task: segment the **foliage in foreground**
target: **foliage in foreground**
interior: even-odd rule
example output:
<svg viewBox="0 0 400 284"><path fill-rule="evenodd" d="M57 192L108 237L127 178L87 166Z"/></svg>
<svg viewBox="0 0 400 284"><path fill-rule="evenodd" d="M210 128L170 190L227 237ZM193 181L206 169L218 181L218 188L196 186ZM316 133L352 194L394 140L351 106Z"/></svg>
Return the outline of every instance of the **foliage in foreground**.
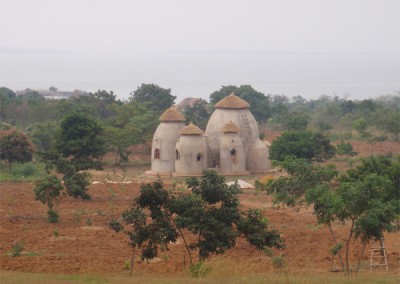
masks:
<svg viewBox="0 0 400 284"><path fill-rule="evenodd" d="M277 230L268 230L268 220L257 210L253 209L246 212L239 211L238 189L237 184L229 186L225 184L225 179L214 171L205 171L201 178L190 178L187 183L192 192L175 196L163 188L163 183L159 180L152 184L146 184L142 186L140 195L134 202L132 207L123 212L119 220L113 220L109 226L117 232L124 230L124 224L131 228L124 231L129 237L133 253L131 263L133 265L134 254L136 249L141 249L141 259L151 259L157 256L159 249L168 250L168 244L176 242L177 238L181 237L188 251L190 262L192 264L191 250L198 250L200 261L214 254L221 254L235 246L236 237L243 234L250 244L261 250L269 247L284 248L284 243ZM184 228L196 236L196 241L188 243L182 231Z"/></svg>
<svg viewBox="0 0 400 284"><path fill-rule="evenodd" d="M332 166L323 167L315 166L302 160L296 160L292 158L288 158L279 165L288 172L288 176L269 182L267 189L269 193L274 195L274 203L281 203L294 207L306 203L313 206L318 223L327 225L331 233L336 249L335 254L339 255L343 270L349 273L349 250L351 241L359 239L364 246L371 240L381 240L385 231L390 232L396 229L395 223L400 219L400 203L399 190L400 180L399 176L400 164L399 160L393 161L387 158L371 156L362 160L361 165L334 179L338 175ZM341 245L337 241L332 225L336 221L343 222L351 222L345 247L345 266L340 253Z"/></svg>

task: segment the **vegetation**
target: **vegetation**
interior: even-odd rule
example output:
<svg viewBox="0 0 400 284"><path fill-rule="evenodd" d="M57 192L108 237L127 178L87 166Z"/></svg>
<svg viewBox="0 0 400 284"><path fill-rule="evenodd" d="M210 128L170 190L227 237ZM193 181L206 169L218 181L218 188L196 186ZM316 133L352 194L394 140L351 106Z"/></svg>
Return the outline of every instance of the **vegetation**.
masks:
<svg viewBox="0 0 400 284"><path fill-rule="evenodd" d="M216 102L232 92L249 102L252 113L261 126L286 131L283 135L272 143L269 155L275 166L289 174L268 183L259 185L273 195L274 202L291 206L299 210L304 205L312 206L318 223L328 227L334 243L331 254L340 258L343 270L349 272L349 250L354 240L364 244L374 239L380 240L383 233L395 230L400 213L398 189L400 185L399 176L399 159L375 156L360 160L357 167L342 173L332 166L323 166L312 162L323 162L332 158L335 154L347 157L356 155L350 140L359 140L372 146L372 155L385 140L400 141L400 93L384 96L376 99L352 100L337 97L322 96L317 99L307 100L299 96L290 99L283 95L269 95L256 90L248 84L241 86L224 86L210 95L210 103L202 99L184 110L186 118L204 129ZM170 90L153 84L143 84L132 92L128 101L120 101L112 91L100 90L96 92L60 100L46 99L36 91L27 89L22 96L5 87L0 88L0 139L1 161L8 165L8 176L12 180L35 180L35 198L48 206L48 222L58 222L56 208L63 190L71 196L88 200L89 169L101 169L103 156L107 152L115 153L115 165L127 162L133 145L144 144L150 149L152 135L159 123L158 118L164 110L174 104L176 98ZM277 231L268 228L268 221L259 210L253 209L243 212L239 210L238 191L236 186L226 187L222 178L208 171L201 179L189 179L187 185L190 191L175 195L165 189L161 182L143 185L140 195L133 205L111 224L114 230L127 232L133 252L140 250L141 259L151 259L179 237L184 240L190 259L194 250L198 250L200 261L198 266L192 266L193 273L210 273L209 256L223 253L234 246L237 237L241 235L257 249L262 250L271 247L281 248L283 244ZM339 242L336 237L335 226L337 222L351 224L345 242ZM42 175L42 164L30 161L34 158L46 161L47 176ZM285 267L284 255L273 257L277 267ZM196 236L188 242L182 232ZM336 150L331 141L336 141ZM2 180L6 173L2 170Z"/></svg>
<svg viewBox="0 0 400 284"><path fill-rule="evenodd" d="M11 170L12 163L17 162L22 162L20 163L31 161L33 157L34 150L34 146L31 142L26 134L22 132L15 129L8 130L4 130L0 131L0 156L1 160L7 160L9 170Z"/></svg>
<svg viewBox="0 0 400 284"><path fill-rule="evenodd" d="M400 201L398 190L400 183L399 179L400 161L393 161L387 158L372 156L363 160L359 166L339 176L333 166L322 167L316 166L303 160L297 160L291 157L279 164L289 175L270 182L267 186L267 191L274 196L274 203L282 203L294 207L306 203L313 206L318 223L327 225L332 235L335 246L339 249L334 253L339 255L342 265L342 269L350 274L349 257L349 252L351 241L360 239L364 246L372 240L381 240L384 231L390 232L397 229L395 223L399 221L400 211ZM338 242L332 227L335 221L351 223L345 246L345 264L343 263L340 251L341 246Z"/></svg>
<svg viewBox="0 0 400 284"><path fill-rule="evenodd" d="M315 133L310 131L290 131L282 133L282 135L272 142L270 149L270 160L284 161L286 157L291 156L308 160L308 161L315 160L319 162L332 158L335 154L335 147L330 144L330 140L324 135L318 132Z"/></svg>
<svg viewBox="0 0 400 284"><path fill-rule="evenodd" d="M200 262L214 254L222 254L227 250L234 247L236 239L242 233L250 244L260 250L270 247L283 248L284 244L277 230L268 230L268 221L258 210L252 209L246 212L240 212L238 196L239 190L236 184L229 186L225 185L225 179L214 171L206 171L200 179L194 178L189 179L187 183L192 193L175 196L163 188L162 181L157 181L152 184L146 184L141 187L141 192L131 208L123 212L119 220L113 220L109 226L117 232L124 230L123 223L131 226L125 232L129 237L133 252L131 262L131 275L135 249L141 249L141 260L157 257L159 249L167 250L170 243L175 243L179 235L183 239L188 252L191 265L192 263L191 250L198 250ZM182 231L184 228L196 236L196 241L188 244ZM197 272L196 266L202 266L197 264L192 269Z"/></svg>
<svg viewBox="0 0 400 284"><path fill-rule="evenodd" d="M40 201L48 206L48 221L51 223L57 223L59 218L58 213L52 208L57 204L59 199L60 193L64 188L60 180L56 176L52 175L48 175L48 176L35 182L34 195L35 193L35 199Z"/></svg>

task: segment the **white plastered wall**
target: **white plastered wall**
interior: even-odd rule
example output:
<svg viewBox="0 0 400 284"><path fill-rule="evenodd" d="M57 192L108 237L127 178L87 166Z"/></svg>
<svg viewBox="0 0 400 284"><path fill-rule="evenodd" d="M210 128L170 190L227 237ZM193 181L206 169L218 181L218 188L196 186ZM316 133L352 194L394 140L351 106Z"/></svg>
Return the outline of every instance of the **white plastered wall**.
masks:
<svg viewBox="0 0 400 284"><path fill-rule="evenodd" d="M183 122L161 122L156 131L153 137L152 145L151 162L151 171L154 173L164 174L167 173L171 173L175 171L175 148L177 140L180 136L180 132L185 126ZM155 149L159 149L160 153L160 158L158 159L155 158Z"/></svg>

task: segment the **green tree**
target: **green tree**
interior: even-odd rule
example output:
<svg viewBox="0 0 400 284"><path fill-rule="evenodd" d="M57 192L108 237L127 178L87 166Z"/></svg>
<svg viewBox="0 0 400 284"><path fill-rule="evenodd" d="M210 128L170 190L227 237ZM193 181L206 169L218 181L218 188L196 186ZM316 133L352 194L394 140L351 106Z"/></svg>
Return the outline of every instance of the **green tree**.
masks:
<svg viewBox="0 0 400 284"><path fill-rule="evenodd" d="M284 125L285 130L292 131L305 131L307 127L309 119L310 119L308 114L299 112L291 112L286 118L283 123Z"/></svg>
<svg viewBox="0 0 400 284"><path fill-rule="evenodd" d="M341 143L336 146L336 152L338 155L342 155L349 156L347 155L353 156L358 155L356 154L358 153L353 151L353 146L348 141L347 143L342 140L341 139Z"/></svg>
<svg viewBox="0 0 400 284"><path fill-rule="evenodd" d="M56 137L56 142L55 144L56 150L64 159L68 159L70 163L74 165L75 172L92 168L97 169L101 169L100 159L103 157L106 152L103 140L101 136L103 129L96 119L90 117L82 114L72 114L67 116L60 122L60 130Z"/></svg>
<svg viewBox="0 0 400 284"><path fill-rule="evenodd" d="M336 180L333 180L337 174L333 167L316 167L303 161L286 160L281 166L288 172L288 176L281 177L267 185L268 192L274 195L274 202L286 204L290 206L301 205L301 201L306 201L308 205L313 205L314 210L318 223L328 225L337 249L342 245L337 240L333 228L333 224L336 220L342 223L349 222L350 226L345 246L345 266L342 260L343 271L350 272L349 263L349 253L351 243L359 238L364 246L370 241L374 239L378 240L383 237L383 232L390 232L396 229L395 222L399 220L400 212L400 201L398 191L400 184L399 172L400 168L399 160L395 162L383 157L377 157L373 156L362 160L361 165L348 171Z"/></svg>
<svg viewBox="0 0 400 284"><path fill-rule="evenodd" d="M7 118L8 114L8 111L6 111L10 108L10 104L15 103L16 93L10 89L5 87L0 87L0 120L3 121Z"/></svg>
<svg viewBox="0 0 400 284"><path fill-rule="evenodd" d="M252 86L248 85L241 85L240 87L232 86L222 86L220 90L213 92L210 96L210 102L215 105L219 101L233 92L233 93L249 103L250 105L250 110L254 116L257 121L261 122L265 122L271 115L271 110L269 97L260 92L256 91Z"/></svg>
<svg viewBox="0 0 400 284"><path fill-rule="evenodd" d="M134 101L140 103L146 103L151 110L155 111L160 114L172 105L173 105L176 98L176 96L171 95L171 89L165 89L155 84L143 84L133 92L129 98L131 102Z"/></svg>
<svg viewBox="0 0 400 284"><path fill-rule="evenodd" d="M316 165L314 165L305 159L299 159L293 156L289 156L280 162L274 162L274 165L287 172L288 176L282 176L268 183L266 188L268 193L269 194L273 195L273 202L276 204L285 204L289 206L298 208L305 203L304 195L309 188L317 187L315 186L328 183L338 174L334 166L329 166L323 167Z"/></svg>
<svg viewBox="0 0 400 284"><path fill-rule="evenodd" d="M89 183L89 174L83 171L90 169L101 170L101 164L100 160L106 152L105 144L102 138L103 129L95 119L83 114L76 113L66 116L61 122L60 129L56 136L54 150L42 153L41 155L46 164L46 168L49 173L51 169L55 168L57 173L63 174L63 180L68 194L75 197L80 197L83 199L90 199L90 195L86 193Z"/></svg>
<svg viewBox="0 0 400 284"><path fill-rule="evenodd" d="M207 124L211 114L210 109L208 104L205 100L201 99L201 100L197 101L191 106L187 107L183 112L186 118L187 123L191 122L199 127L199 128L204 129L206 128Z"/></svg>
<svg viewBox="0 0 400 284"><path fill-rule="evenodd" d="M31 125L28 129L28 134L31 140L35 146L37 151L40 152L50 151L54 145L54 139L56 132L58 128L57 122L53 121L48 121L50 122L39 123L35 123Z"/></svg>
<svg viewBox="0 0 400 284"><path fill-rule="evenodd" d="M124 212L119 220L113 220L109 225L118 232L125 228L121 223L129 225L131 230L124 231L130 238L133 251L137 248L142 248L141 259L148 259L156 256L159 249L168 249L168 243L176 241L179 234L182 238L191 259L190 249L198 249L200 261L212 254L220 254L233 247L238 236L242 233L250 244L261 250L267 247L283 248L284 244L277 230L268 230L268 220L262 216L261 212L253 209L246 212L240 212L238 194L239 190L237 184L230 186L226 185L224 177L220 176L214 171L206 171L200 179L192 178L187 181L188 186L191 190L190 194L173 195L168 191L164 189L161 180L151 184L142 185L140 194L131 208ZM196 236L194 243L188 244L183 233L185 229ZM147 218L145 212L149 214Z"/></svg>
<svg viewBox="0 0 400 284"><path fill-rule="evenodd" d="M354 121L352 125L355 130L358 131L360 136L364 139L366 139L370 137L371 135L368 131L367 133L368 124L364 117L362 117Z"/></svg>
<svg viewBox="0 0 400 284"><path fill-rule="evenodd" d="M279 161L283 161L287 156L294 156L298 158L302 158L306 159L310 161L313 159L317 161L321 161L329 159L333 157L335 153L335 147L329 143L331 142L327 137L320 133L314 133L310 131L289 131L284 133L279 137L272 142L270 149L270 159Z"/></svg>
<svg viewBox="0 0 400 284"><path fill-rule="evenodd" d="M154 111L148 109L146 104L139 103L134 101L120 105L113 105L113 109L116 114L107 121L107 125L116 129L115 130L122 139L121 141L116 141L107 139L108 143L113 151L117 150L121 153L125 152L128 146L140 144L144 144L150 152L152 138L159 123L159 115Z"/></svg>
<svg viewBox="0 0 400 284"><path fill-rule="evenodd" d="M22 132L15 129L8 130L4 130L0 131L0 156L1 160L6 160L10 171L13 162L20 162L22 163L27 162L32 160L34 151L34 147L26 134Z"/></svg>
<svg viewBox="0 0 400 284"><path fill-rule="evenodd" d="M47 204L48 208L48 221L51 223L58 223L58 216L57 211L53 210L54 206L58 204L60 193L64 188L60 181L55 175L49 175L37 181L36 180L34 189L35 199L40 201L44 204Z"/></svg>

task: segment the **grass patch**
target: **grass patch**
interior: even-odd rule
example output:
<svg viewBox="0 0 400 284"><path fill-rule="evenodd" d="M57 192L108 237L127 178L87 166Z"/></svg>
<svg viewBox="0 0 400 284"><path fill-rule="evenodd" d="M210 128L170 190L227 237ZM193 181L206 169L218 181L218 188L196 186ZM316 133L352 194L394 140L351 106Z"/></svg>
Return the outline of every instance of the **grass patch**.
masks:
<svg viewBox="0 0 400 284"><path fill-rule="evenodd" d="M14 163L10 171L7 166L2 162L0 166L0 182L10 181L15 182L21 182L26 181L30 182L41 178L45 176L44 166L45 167L44 163L34 162L22 163L24 164L18 163Z"/></svg>
<svg viewBox="0 0 400 284"><path fill-rule="evenodd" d="M299 273L285 273L267 272L260 274L242 274L230 275L214 269L212 270L217 273L211 273L204 278L193 278L186 275L174 276L170 277L163 275L133 275L133 277L119 275L111 276L89 275L63 275L36 273L30 273L7 271L1 271L0 276L0 283L5 284L30 283L35 284L44 283L48 284L69 283L108 283L112 284L117 283L125 284L132 283L213 283L230 283L234 284L245 283L290 283L313 284L330 283L334 284L383 283L398 283L399 275L392 273L372 273L368 272L355 274L348 276L336 273L331 273L315 274L309 273L305 274Z"/></svg>

